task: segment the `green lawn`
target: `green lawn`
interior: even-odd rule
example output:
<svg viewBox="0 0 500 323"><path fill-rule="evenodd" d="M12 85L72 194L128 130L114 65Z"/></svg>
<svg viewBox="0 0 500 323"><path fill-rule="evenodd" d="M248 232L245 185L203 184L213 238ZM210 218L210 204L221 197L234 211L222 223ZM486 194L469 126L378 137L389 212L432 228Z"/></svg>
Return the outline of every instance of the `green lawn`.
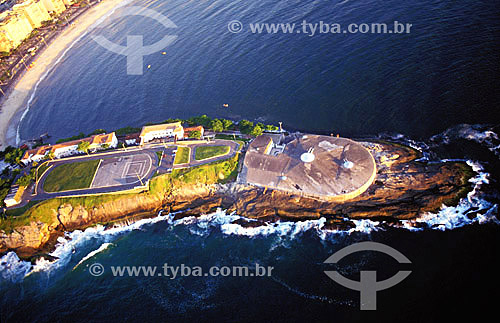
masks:
<svg viewBox="0 0 500 323"><path fill-rule="evenodd" d="M225 183L233 181L236 179L238 172L239 161L240 154L238 153L231 158L195 167L180 169L174 169L171 174L166 174L155 177L150 183L150 187L149 194L157 194L164 196L166 192L170 190L174 187L181 187L187 184L206 184Z"/></svg>
<svg viewBox="0 0 500 323"><path fill-rule="evenodd" d="M195 159L198 160L203 160L209 158L227 154L229 152L230 148L229 146L201 146L196 148L195 155Z"/></svg>
<svg viewBox="0 0 500 323"><path fill-rule="evenodd" d="M156 151L156 154L158 158L159 164L161 163L162 155L162 151Z"/></svg>
<svg viewBox="0 0 500 323"><path fill-rule="evenodd" d="M174 162L174 165L187 163L189 162L190 148L186 147L178 147L177 150Z"/></svg>
<svg viewBox="0 0 500 323"><path fill-rule="evenodd" d="M237 135L236 136L223 134L216 134L215 137L215 139L235 140L240 140L245 142L250 140L251 139L241 138L241 136Z"/></svg>
<svg viewBox="0 0 500 323"><path fill-rule="evenodd" d="M92 182L95 173L99 164L99 160L90 160L92 161L78 162L56 166L49 174L44 184L44 190L47 192L56 192L69 190L89 188Z"/></svg>
<svg viewBox="0 0 500 323"><path fill-rule="evenodd" d="M10 209L6 211L6 215L9 217L15 217L23 215L24 213L32 207L39 203L43 202L41 201L31 201L22 207Z"/></svg>
<svg viewBox="0 0 500 323"><path fill-rule="evenodd" d="M49 162L45 162L41 164L38 167L38 179L42 176L45 171L50 167Z"/></svg>

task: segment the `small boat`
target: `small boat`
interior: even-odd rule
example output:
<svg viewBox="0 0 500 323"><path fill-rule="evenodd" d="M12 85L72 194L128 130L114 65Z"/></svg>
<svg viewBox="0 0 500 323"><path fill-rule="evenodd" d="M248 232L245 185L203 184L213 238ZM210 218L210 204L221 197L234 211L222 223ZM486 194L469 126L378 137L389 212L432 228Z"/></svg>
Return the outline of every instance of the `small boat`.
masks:
<svg viewBox="0 0 500 323"><path fill-rule="evenodd" d="M162 52L162 55L166 55L166 52Z"/></svg>
<svg viewBox="0 0 500 323"><path fill-rule="evenodd" d="M230 106L227 104L223 104L223 107L228 108Z"/></svg>
<svg viewBox="0 0 500 323"><path fill-rule="evenodd" d="M147 68L150 69L151 67L151 65L148 65Z"/></svg>

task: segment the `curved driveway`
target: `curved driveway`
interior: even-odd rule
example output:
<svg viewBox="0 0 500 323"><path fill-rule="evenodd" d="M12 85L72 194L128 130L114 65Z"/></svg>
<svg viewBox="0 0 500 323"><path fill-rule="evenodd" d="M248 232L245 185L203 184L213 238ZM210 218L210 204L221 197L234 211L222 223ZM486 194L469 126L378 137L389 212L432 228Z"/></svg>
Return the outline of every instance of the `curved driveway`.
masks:
<svg viewBox="0 0 500 323"><path fill-rule="evenodd" d="M153 164L145 175L140 179L144 182L150 180L158 169L159 160L156 152L160 151L164 151L166 156L172 154L173 150L171 146L167 148L164 145L158 144L139 148L140 147L129 148L126 150L119 150L106 152L93 155L83 156L82 155L73 157L56 160L50 162L51 167L44 173L36 184L35 190L36 194L31 196L29 200L40 200L58 197L81 195L98 194L130 190L140 185L139 180L133 183L115 186L91 188L49 193L44 191L43 186L48 176L54 168L60 165L76 162L129 156L140 154L147 154L153 160ZM173 166L172 168L181 168L192 167L201 165L230 158L236 155L239 149L239 143L228 140L217 139L206 143L197 143L186 146L191 147L191 157L190 162L186 165ZM195 151L198 146L229 146L231 151L227 154L206 159L197 162L194 157ZM173 162L173 158L171 158L171 163Z"/></svg>
<svg viewBox="0 0 500 323"><path fill-rule="evenodd" d="M187 147L191 148L190 153L190 162L187 164L177 165L173 168L181 168L192 167L223 160L234 157L239 149L239 144L233 141L220 139L210 141L209 143L192 144ZM195 159L196 148L202 146L229 146L230 148L229 152L226 154L205 159L199 161Z"/></svg>
<svg viewBox="0 0 500 323"><path fill-rule="evenodd" d="M130 156L140 154L147 154L153 161L153 165L158 165L158 155L154 152L161 150L161 149L148 149L129 151L119 151L115 153L101 154L82 156L79 158L75 158L56 160L50 163L51 167L43 174L37 184L36 189L37 194L32 198L35 200L46 199L56 197L105 193L129 190L138 186L139 180L135 182L118 186L103 187L82 189L72 190L60 192L45 192L43 188L45 181L54 168L61 165L75 162L95 160L119 157ZM140 179L145 182L151 178L158 167L150 167L149 171Z"/></svg>

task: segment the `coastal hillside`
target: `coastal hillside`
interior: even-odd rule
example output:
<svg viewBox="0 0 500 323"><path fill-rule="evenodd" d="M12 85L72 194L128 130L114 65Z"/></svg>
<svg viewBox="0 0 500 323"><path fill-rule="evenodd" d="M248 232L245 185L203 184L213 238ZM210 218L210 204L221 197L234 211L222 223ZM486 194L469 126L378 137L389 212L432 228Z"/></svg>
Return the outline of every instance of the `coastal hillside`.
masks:
<svg viewBox="0 0 500 323"><path fill-rule="evenodd" d="M317 219L325 216L327 224L330 228L349 227L352 219L369 219L395 222L414 219L426 212L436 211L443 205L454 205L472 189L469 180L474 174L467 164L454 162L429 164L417 161L420 156L419 152L411 148L386 142L362 142L375 157L378 171L376 180L365 193L347 202L342 203L325 201L273 190L239 184L235 182L239 166L240 154L228 160L184 170L176 170L171 174L156 176L151 180L148 191L135 193L53 199L41 202L25 211L22 215L1 222L0 241L0 252L15 250L20 257L30 257L50 250L58 237L66 232L99 224L108 224L118 221L132 222L145 217L154 217L161 211L175 213L177 218L186 216L206 214L220 208L247 217L265 221Z"/></svg>

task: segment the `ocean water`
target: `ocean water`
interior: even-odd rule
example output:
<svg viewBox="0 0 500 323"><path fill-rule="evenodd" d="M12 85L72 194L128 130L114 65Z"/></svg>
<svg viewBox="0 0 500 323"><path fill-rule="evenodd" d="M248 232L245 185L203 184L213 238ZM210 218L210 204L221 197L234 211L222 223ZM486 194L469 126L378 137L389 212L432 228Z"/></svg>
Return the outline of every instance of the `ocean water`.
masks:
<svg viewBox="0 0 500 323"><path fill-rule="evenodd" d="M500 248L500 226L498 218L500 166L499 113L499 55L494 46L499 41L498 1L272 1L171 1L131 1L129 5L145 6L163 13L179 27L167 32L179 37L165 52L147 56L143 64L152 66L141 76L126 76L125 58L98 47L88 36L102 34L125 45L126 34L143 34L147 44L164 37L157 23L146 18L131 17L108 21L74 44L57 66L42 80L20 128L21 140L47 132L57 138L101 128L111 129L174 117L187 117L204 113L214 117L245 118L269 122L283 121L286 128L395 140L422 150L424 161L466 160L476 173L470 184L474 190L455 207L444 207L413 222L389 223L357 220L353 229L335 232L324 228L325 219L246 226L251 220L221 210L199 218L173 219L173 215L161 213L155 218L107 230L103 226L68 233L51 253L57 260L39 260L35 265L19 260L13 251L0 258L0 322L111 321L324 321L357 322L361 320L434 322L457 315L476 320L495 312L500 281L496 264ZM414 25L411 35L256 35L246 32L230 34L226 24L234 18L246 23L320 21L347 23L404 21ZM198 266L207 270L213 266L274 266L271 277L113 277L110 266L160 266L164 264ZM376 270L379 280L390 277L400 270L412 270L411 275L398 285L377 294L377 311L359 311L360 294L334 283L323 271L336 269L350 279L359 279L361 270ZM402 252L413 263L402 265L387 256L372 252L353 254L335 266L323 264L330 255L344 247L363 240L384 243ZM90 274L95 263L103 264L104 274L97 277Z"/></svg>
<svg viewBox="0 0 500 323"><path fill-rule="evenodd" d="M402 1L398 0L328 1L293 0L223 1L148 1L140 0L128 4L153 9L168 17L178 28L165 28L151 18L132 16L107 20L77 42L47 77L40 83L20 128L20 139L30 139L46 132L57 138L101 128L112 130L125 126L136 126L173 117L188 117L205 113L211 117L244 118L271 123L283 122L285 128L336 133L346 136L376 135L382 132L399 132L410 136L426 138L458 124L498 123L500 99L500 55L496 47L500 40L500 23L498 19L498 1ZM313 37L303 34L251 34L248 23L302 23L303 19L311 23L323 22L344 24L381 22L392 24L393 20L414 24L410 34L318 34ZM145 44L152 44L167 35L177 35L177 41L165 48L166 56L160 52L144 57L144 75L136 76L126 75L126 58L101 48L90 36L102 35L114 42L125 45L127 35L143 35ZM237 34L229 33L227 23L236 18L244 24L244 30Z"/></svg>

